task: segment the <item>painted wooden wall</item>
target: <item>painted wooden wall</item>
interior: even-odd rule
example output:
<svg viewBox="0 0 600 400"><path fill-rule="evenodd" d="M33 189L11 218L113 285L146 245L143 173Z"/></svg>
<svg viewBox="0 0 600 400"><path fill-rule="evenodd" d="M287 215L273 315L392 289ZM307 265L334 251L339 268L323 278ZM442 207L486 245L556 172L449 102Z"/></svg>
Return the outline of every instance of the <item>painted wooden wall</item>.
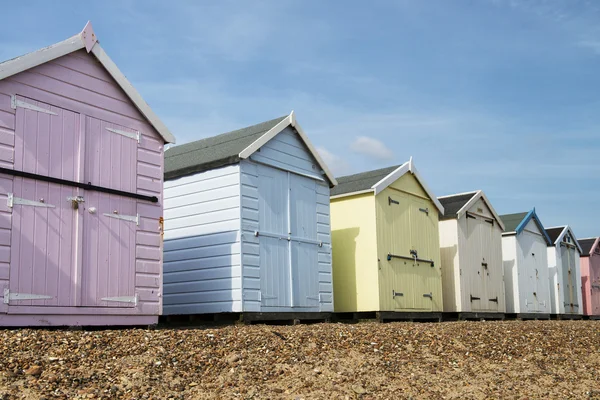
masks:
<svg viewBox="0 0 600 400"><path fill-rule="evenodd" d="M548 277L547 244L542 233L534 221L530 220L522 232L517 235L506 236L502 237L502 244L506 301L506 312L519 314L528 313L537 313L550 314L550 295Z"/></svg>
<svg viewBox="0 0 600 400"><path fill-rule="evenodd" d="M443 300L440 255L438 209L412 174L408 172L376 196L377 252L380 268L379 283L380 311L443 311ZM417 250L419 258L435 261L433 268L429 263L398 259L387 260L387 253L410 256L410 249ZM388 200L391 196L399 204L390 204ZM401 292L402 296L393 296L393 292ZM419 209L429 209L428 215ZM430 293L431 298L423 296Z"/></svg>
<svg viewBox="0 0 600 400"><path fill-rule="evenodd" d="M374 311L379 309L379 276L377 258L377 244L375 208L375 196L370 193L331 200L332 249L333 253L333 281L336 312L351 312Z"/></svg>
<svg viewBox="0 0 600 400"><path fill-rule="evenodd" d="M329 188L324 181L306 177L304 175L316 176L313 166L316 162L293 131L285 130L260 148L257 156L237 164L165 182L164 289L164 315L181 314L240 312L333 311L333 294L331 264L331 240L329 216ZM288 242L263 236L256 237L254 232L263 230L272 231L283 225L287 237L289 221L294 231L301 224L309 237L324 244L320 247L315 244L301 246L303 253L294 260L302 266L293 270L296 275L292 278L288 264L297 252L289 254L287 248ZM313 187L307 196L315 201L309 210L296 210L288 221L288 187L292 190L292 207L301 196L294 194L301 187ZM298 303L292 308L292 281L295 286L293 292L314 291L316 299L313 304ZM265 293L265 285L269 286L267 291L282 288L276 295L279 299L284 298L285 307L272 307L267 298L275 293ZM260 177L266 175L283 176L276 185L260 186ZM271 263L264 263L272 254L274 258ZM303 176L295 175L300 170Z"/></svg>
<svg viewBox="0 0 600 400"><path fill-rule="evenodd" d="M444 312L458 312L461 301L461 277L460 258L458 240L458 221L454 219L439 221L440 241L440 252L442 273Z"/></svg>
<svg viewBox="0 0 600 400"><path fill-rule="evenodd" d="M310 292L319 301L304 303L297 298L293 311L316 311L329 312L333 311L333 291L329 186L320 173L320 167L298 135L292 128L288 127L264 145L247 160L241 162L241 211L244 311L288 312L293 310L286 306L279 307L269 303L265 296L289 297L296 293ZM261 212L269 210L270 205L261 210L268 189L273 192L269 194L271 201L287 208L288 191L278 188L260 187L261 175L269 174L268 168L275 174L290 173L289 188L294 192L304 187L305 195L312 197L317 208L301 211L294 208L290 219L292 236L297 234L295 226L302 221L310 225L303 228L304 235L324 244L321 247L307 244L299 244L305 254L299 258L294 250L291 255L295 264L310 259L300 271L292 267L292 274L300 274L293 277L281 270L282 266L272 266L278 284L270 283L269 289L265 285L265 277L261 278L261 261L266 266L267 260L261 260L261 242L271 242L262 252L275 245L277 240L254 236L254 232L260 230ZM290 289L287 280L294 282L295 287ZM293 200L298 197L298 193L291 193L293 207ZM285 249L280 249L281 255L287 254ZM278 304L291 304L291 297L288 302ZM277 294L267 292L277 290ZM288 222L282 221L287 228Z"/></svg>
<svg viewBox="0 0 600 400"><path fill-rule="evenodd" d="M461 312L490 311L505 312L504 273L502 258L502 241L501 237L502 229L495 220L492 226L483 219L493 219L493 214L480 198L467 212L479 215L478 219L467 218L465 213L458 221L458 250L460 257L459 263L461 271L461 300L457 307ZM471 295L482 298L479 303L471 302ZM488 265L487 271L481 266L484 258ZM490 302L488 299L498 297L498 303Z"/></svg>
<svg viewBox="0 0 600 400"><path fill-rule="evenodd" d="M581 278L580 257L577 249L571 250L572 255L570 260L564 255L560 245L555 246L551 246L547 248L547 254L549 270L549 279L551 303L551 314L583 314L583 306L581 286ZM570 307L565 307L565 301L569 301L565 297L565 289L568 277L565 272L568 268L569 263L573 265L573 275L572 279L574 295L574 299L577 306L572 309Z"/></svg>
<svg viewBox="0 0 600 400"><path fill-rule="evenodd" d="M311 176L321 180L323 179L318 164L307 149L296 132L291 127L287 127L276 136L269 141L250 157L250 159L259 163L272 166L281 170L293 172L298 174Z"/></svg>
<svg viewBox="0 0 600 400"><path fill-rule="evenodd" d="M162 307L160 294L162 257L159 220L162 213L163 142L157 132L152 128L110 76L93 56L81 50L0 81L0 166L19 169L19 163L23 163L23 168L27 169L35 159L26 159L24 154L15 154L15 143L19 138L15 138L16 112L10 106L11 96L17 94L24 98L69 110L80 115L82 135L90 141L87 146L92 146L94 139L100 153L108 147L94 134L95 124L109 123L142 132L140 143L137 147L137 158L130 167L136 169L132 175L131 170L118 172L108 169L99 178L105 183L134 189L139 193L159 197L158 205L136 200L132 205L140 215L140 224L131 240L135 250L135 265L132 269L134 275L127 279L135 280L135 290L139 295L139 306L134 310L101 309L92 307L88 309L55 309L51 312L78 314L131 314L158 315ZM0 176L0 286L6 286L9 278L8 274L11 218L11 211L6 205L6 193L14 191L12 176ZM49 313L43 308L31 308L32 315ZM36 322L33 316L19 320L25 323ZM102 291L97 280L89 289ZM113 152L121 148L117 142L111 144ZM85 323L86 318L78 317L81 323ZM98 322L98 318L91 318L89 322ZM98 159L105 157L103 152ZM112 322L119 322L113 317Z"/></svg>
<svg viewBox="0 0 600 400"><path fill-rule="evenodd" d="M600 315L600 246L597 246L592 249L591 256L582 256L580 260L582 279L582 294L584 310L584 315L592 315L596 316Z"/></svg>
<svg viewBox="0 0 600 400"><path fill-rule="evenodd" d="M165 182L165 195L164 272L164 300L163 315L231 312L242 312L242 288L240 225L240 166L236 164Z"/></svg>

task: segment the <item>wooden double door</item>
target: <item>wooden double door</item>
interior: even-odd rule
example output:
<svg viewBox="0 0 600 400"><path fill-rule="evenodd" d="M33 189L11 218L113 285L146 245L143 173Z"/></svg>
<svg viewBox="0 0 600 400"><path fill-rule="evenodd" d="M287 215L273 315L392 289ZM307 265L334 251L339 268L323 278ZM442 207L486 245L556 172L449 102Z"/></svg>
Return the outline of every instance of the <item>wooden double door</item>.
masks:
<svg viewBox="0 0 600 400"><path fill-rule="evenodd" d="M74 185L57 183L62 181L85 183L128 192L136 193L137 139L133 130L30 99L17 96L12 101L16 110L15 155L14 170L28 173L13 177L13 192L7 193L8 207L12 210L10 271L9 286L5 291L5 301L9 306L9 312L21 312L18 308L55 307L56 313L68 313L69 307L135 307L135 244L138 219L136 198L83 189ZM56 178L54 182L40 177Z"/></svg>

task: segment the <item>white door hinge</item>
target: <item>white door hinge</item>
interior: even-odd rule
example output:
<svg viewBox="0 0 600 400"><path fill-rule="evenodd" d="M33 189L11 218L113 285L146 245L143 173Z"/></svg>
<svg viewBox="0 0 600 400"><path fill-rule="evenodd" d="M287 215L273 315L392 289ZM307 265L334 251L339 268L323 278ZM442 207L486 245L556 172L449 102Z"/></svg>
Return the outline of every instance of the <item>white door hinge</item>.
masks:
<svg viewBox="0 0 600 400"><path fill-rule="evenodd" d="M262 292L259 292L259 301L263 302L262 301L264 300L275 299L279 298L277 296L267 295L263 295Z"/></svg>
<svg viewBox="0 0 600 400"><path fill-rule="evenodd" d="M26 300L43 300L52 299L55 297L51 296L34 294L22 293L11 293L7 287L4 291L4 301L3 299L4 304L8 304L11 300L15 301Z"/></svg>
<svg viewBox="0 0 600 400"><path fill-rule="evenodd" d="M7 202L8 207L11 208L15 205L25 205L37 207L55 208L55 206L50 204L45 203L44 199L40 199L40 201L36 201L30 200L14 197L14 193L8 193L8 197Z"/></svg>
<svg viewBox="0 0 600 400"><path fill-rule="evenodd" d="M17 108L18 107L44 113L51 115L58 115L58 114L47 109L31 104L25 102L21 100L18 100L14 94L11 98L11 108L16 110Z"/></svg>
<svg viewBox="0 0 600 400"><path fill-rule="evenodd" d="M134 296L130 296L112 297L107 297L99 299L102 301L111 302L131 303L135 306L137 306L138 302L138 296L137 292Z"/></svg>
<svg viewBox="0 0 600 400"><path fill-rule="evenodd" d="M140 132L138 131L132 132L128 132L123 130L106 127L105 129L108 131L133 139L140 143Z"/></svg>
<svg viewBox="0 0 600 400"><path fill-rule="evenodd" d="M139 225L139 214L134 215L136 216L124 215L120 215L116 210L112 213L104 213L103 215L110 218L113 218L127 221L134 222L138 225Z"/></svg>

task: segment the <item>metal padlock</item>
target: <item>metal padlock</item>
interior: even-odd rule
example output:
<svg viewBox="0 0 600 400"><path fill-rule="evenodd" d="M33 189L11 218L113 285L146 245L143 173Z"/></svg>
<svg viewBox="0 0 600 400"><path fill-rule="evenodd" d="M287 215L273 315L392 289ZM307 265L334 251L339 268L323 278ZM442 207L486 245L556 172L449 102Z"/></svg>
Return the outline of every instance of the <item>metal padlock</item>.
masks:
<svg viewBox="0 0 600 400"><path fill-rule="evenodd" d="M81 196L77 196L75 197L67 197L67 200L72 202L71 203L72 207L74 210L78 210L79 204L80 203L85 201L83 197Z"/></svg>

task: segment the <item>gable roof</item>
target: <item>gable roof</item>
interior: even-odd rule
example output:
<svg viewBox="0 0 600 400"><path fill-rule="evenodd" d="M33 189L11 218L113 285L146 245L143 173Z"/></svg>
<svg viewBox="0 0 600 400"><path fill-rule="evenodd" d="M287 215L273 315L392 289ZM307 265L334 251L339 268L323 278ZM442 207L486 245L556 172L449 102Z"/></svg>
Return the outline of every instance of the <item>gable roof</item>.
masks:
<svg viewBox="0 0 600 400"><path fill-rule="evenodd" d="M440 220L454 219L458 218L458 211L462 209L477 193L477 191L466 193L438 197L438 199L444 207L445 211L444 215L440 217Z"/></svg>
<svg viewBox="0 0 600 400"><path fill-rule="evenodd" d="M572 238L575 245L581 254L583 253L582 249L578 242L578 241L573 232L571 228L567 225L563 226L547 228L546 231L552 242L552 246L559 244L563 237L568 232Z"/></svg>
<svg viewBox="0 0 600 400"><path fill-rule="evenodd" d="M599 240L598 236L593 238L587 238L578 240L578 242L582 250L582 257L587 257L591 255L594 248L595 250L598 240Z"/></svg>
<svg viewBox="0 0 600 400"><path fill-rule="evenodd" d="M520 234L525 228L529 221L533 220L545 239L548 245L552 245L552 241L536 213L535 208L528 212L501 215L500 217L505 225L505 232L503 232L502 236L516 235Z"/></svg>
<svg viewBox="0 0 600 400"><path fill-rule="evenodd" d="M504 234L515 234L518 226L521 225L522 221L528 216L529 212L525 212L521 213L517 213L500 215L500 217L503 221L505 225L505 230Z"/></svg>
<svg viewBox="0 0 600 400"><path fill-rule="evenodd" d="M545 229L550 239L552 244L554 245L563 231L566 227L567 226L563 226L559 227Z"/></svg>
<svg viewBox="0 0 600 400"><path fill-rule="evenodd" d="M336 186L337 182L297 122L293 110L290 115L277 118L244 128L174 147L165 151L165 166L164 179L168 180L236 163L248 158L279 133L289 126L295 130L323 171L331 186Z"/></svg>
<svg viewBox="0 0 600 400"><path fill-rule="evenodd" d="M349 196L367 192L373 192L375 196L382 191L405 174L410 172L417 180L441 214L444 214L444 208L432 191L430 190L414 165L411 156L410 160L399 166L395 166L343 177L339 178L340 182L344 182L341 188L334 188L331 192L331 198L337 198Z"/></svg>
<svg viewBox="0 0 600 400"><path fill-rule="evenodd" d="M30 53L0 63L0 80L4 79L37 66L74 52L85 48L87 52L93 54L121 88L140 112L156 130L166 143L175 143L175 138L165 125L151 109L141 96L105 52L100 45L90 22L84 27L83 31L66 40Z"/></svg>
<svg viewBox="0 0 600 400"><path fill-rule="evenodd" d="M372 191L372 187L378 182L400 167L399 165L379 169L360 173L337 178L338 182L338 185L332 189L330 195L332 196L336 196L366 191Z"/></svg>
<svg viewBox="0 0 600 400"><path fill-rule="evenodd" d="M480 199L484 202L490 211L493 217L501 228L503 231L505 228L504 223L498 215L485 194L482 190L478 190L478 191L453 195L445 196L438 198L445 208L444 201L450 206L450 210L447 210L443 217L439 218L442 220L455 218L458 219L465 215L470 208Z"/></svg>

